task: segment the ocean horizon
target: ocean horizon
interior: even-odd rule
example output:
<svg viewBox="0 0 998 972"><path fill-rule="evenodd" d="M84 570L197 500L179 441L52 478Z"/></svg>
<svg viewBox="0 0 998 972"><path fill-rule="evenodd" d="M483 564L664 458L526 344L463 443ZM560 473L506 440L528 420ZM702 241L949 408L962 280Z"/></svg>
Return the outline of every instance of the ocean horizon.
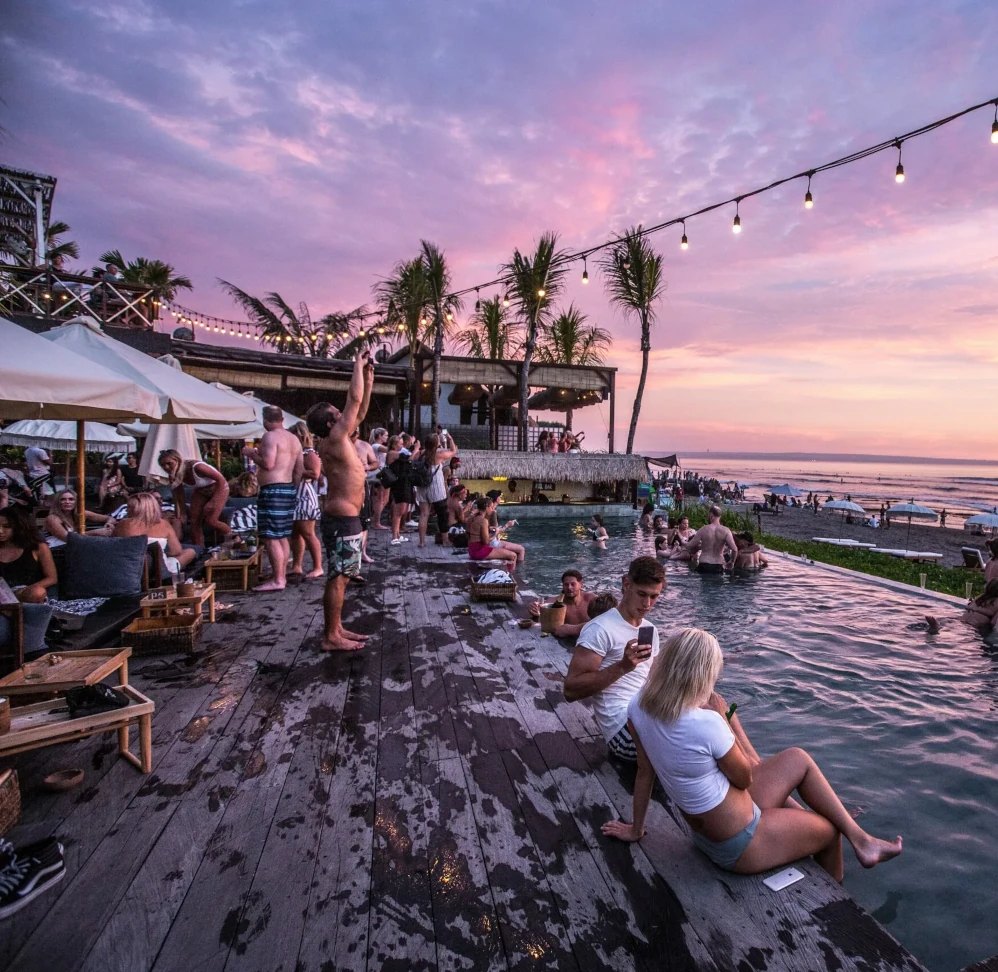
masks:
<svg viewBox="0 0 998 972"><path fill-rule="evenodd" d="M947 465L962 465L966 464L998 467L998 459L946 458L936 457L877 454L790 452L744 452L704 450L698 451L673 450L668 451L655 450L643 453L650 457L661 457L675 454L682 459L736 460L828 462L854 462Z"/></svg>

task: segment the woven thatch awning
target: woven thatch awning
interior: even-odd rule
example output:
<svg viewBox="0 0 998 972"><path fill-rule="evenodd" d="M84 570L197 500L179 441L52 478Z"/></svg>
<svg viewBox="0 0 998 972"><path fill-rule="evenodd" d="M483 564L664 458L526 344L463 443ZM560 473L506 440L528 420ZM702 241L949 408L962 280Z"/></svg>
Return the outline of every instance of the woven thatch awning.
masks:
<svg viewBox="0 0 998 972"><path fill-rule="evenodd" d="M485 393L485 389L479 384L459 384L454 387L447 399L450 404L460 406L468 406L473 405L478 402Z"/></svg>
<svg viewBox="0 0 998 972"><path fill-rule="evenodd" d="M597 483L635 480L645 483L649 478L647 464L643 458L637 455L588 453L584 454L552 454L536 452L495 452L479 450L460 451L462 479L485 479L497 476L520 480L536 480L558 482Z"/></svg>
<svg viewBox="0 0 998 972"><path fill-rule="evenodd" d="M535 410L567 411L599 403L604 399L602 393L596 390L579 391L563 388L548 388L535 393L528 401L528 408Z"/></svg>

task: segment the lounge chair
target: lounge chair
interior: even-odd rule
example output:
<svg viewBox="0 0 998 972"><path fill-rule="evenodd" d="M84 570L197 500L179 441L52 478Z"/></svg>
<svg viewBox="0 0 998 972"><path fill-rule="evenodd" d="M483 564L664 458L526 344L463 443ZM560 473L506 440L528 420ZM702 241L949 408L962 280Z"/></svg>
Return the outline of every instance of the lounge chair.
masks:
<svg viewBox="0 0 998 972"><path fill-rule="evenodd" d="M961 552L963 559L963 567L970 570L981 571L985 570L985 563L981 551L976 548L963 546Z"/></svg>

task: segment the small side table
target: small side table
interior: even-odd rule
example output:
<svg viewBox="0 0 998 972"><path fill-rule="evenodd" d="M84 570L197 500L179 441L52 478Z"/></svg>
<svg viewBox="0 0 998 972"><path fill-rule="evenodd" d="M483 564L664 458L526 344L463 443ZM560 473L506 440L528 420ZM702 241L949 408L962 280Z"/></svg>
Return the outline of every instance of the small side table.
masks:
<svg viewBox="0 0 998 972"><path fill-rule="evenodd" d="M151 591L139 602L143 618L148 618L160 615L168 616L177 613L178 609L184 607L194 608L200 614L203 610L203 606L207 600L208 608L208 620L213 623L215 619L215 596L216 584L208 583L197 589L194 594L187 596L174 595L172 587L157 589L167 593L167 597L156 597L150 596L157 591Z"/></svg>
<svg viewBox="0 0 998 972"><path fill-rule="evenodd" d="M119 687L128 685L128 659L132 653L131 647L83 650L63 653L49 652L29 662L0 680L0 695L7 696L65 692L69 689L96 684L117 671Z"/></svg>
<svg viewBox="0 0 998 972"><path fill-rule="evenodd" d="M250 576L251 570L255 578L259 570L262 560L262 550L258 549L251 555L247 557L238 557L224 560L214 557L208 560L205 565L205 578L207 584L218 583L219 589L247 591L250 586ZM231 577L234 583L228 582Z"/></svg>

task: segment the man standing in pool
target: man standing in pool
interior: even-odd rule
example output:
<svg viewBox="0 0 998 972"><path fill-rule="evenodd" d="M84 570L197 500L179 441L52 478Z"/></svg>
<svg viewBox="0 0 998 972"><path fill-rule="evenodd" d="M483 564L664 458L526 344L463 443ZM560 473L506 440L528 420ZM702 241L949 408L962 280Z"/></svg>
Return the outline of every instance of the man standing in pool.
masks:
<svg viewBox="0 0 998 972"><path fill-rule="evenodd" d="M720 523L721 511L717 505L711 505L709 509L709 523L697 531L691 539L682 546L692 554L699 550L700 554L698 569L700 573L722 573L725 568L724 552L728 549L731 553L731 561L733 565L738 554L738 549L731 531Z"/></svg>
<svg viewBox="0 0 998 972"><path fill-rule="evenodd" d="M649 671L649 663L658 651L658 631L644 616L655 604L665 585L665 571L655 557L642 556L632 560L622 580L622 597L618 606L591 620L581 629L564 684L564 697L569 702L591 697L595 700L594 715L611 753L623 760L636 763L637 751L627 728L627 708L631 700L643 687Z"/></svg>
<svg viewBox="0 0 998 972"><path fill-rule="evenodd" d="M530 605L530 614L539 619L542 607L560 601L566 608L564 623L555 628L553 633L558 637L577 637L583 628L589 621L588 609L590 601L597 595L583 590L583 576L578 570L571 568L564 572L561 579L562 591L558 598L548 602L536 601Z"/></svg>
<svg viewBox="0 0 998 972"><path fill-rule="evenodd" d="M350 436L366 415L372 393L374 369L366 352L357 355L343 412L326 402L318 403L309 410L306 418L309 429L318 440L317 449L328 484L328 491L323 500L320 534L327 553L327 579L323 599L324 621L323 651L354 651L364 647L367 636L348 631L342 626L342 610L347 579L360 573L363 532L359 514L364 503L366 471Z"/></svg>

